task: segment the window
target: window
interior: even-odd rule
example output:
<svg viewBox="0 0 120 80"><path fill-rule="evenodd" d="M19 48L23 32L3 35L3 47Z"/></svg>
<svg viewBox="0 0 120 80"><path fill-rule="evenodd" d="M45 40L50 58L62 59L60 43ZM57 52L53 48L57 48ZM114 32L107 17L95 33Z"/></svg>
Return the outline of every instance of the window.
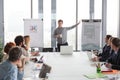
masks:
<svg viewBox="0 0 120 80"><path fill-rule="evenodd" d="M76 24L76 4L75 0L57 0L56 9L56 15L57 19L56 20L62 19L63 21L63 25L64 27L68 27L72 25ZM75 50L75 40L76 42L75 38L76 40L75 35L75 29L71 29L73 30L68 31L67 36L68 34L67 38L69 45L72 45ZM69 1L69 5L68 3Z"/></svg>
<svg viewBox="0 0 120 80"><path fill-rule="evenodd" d="M107 34L111 34L113 36L117 36L117 32L118 22L118 17L119 19L118 15L119 11L118 13L119 9L119 5L117 4L119 4L119 0L107 0Z"/></svg>
<svg viewBox="0 0 120 80"><path fill-rule="evenodd" d="M102 19L102 0L93 0L95 1L94 4L94 19Z"/></svg>
<svg viewBox="0 0 120 80"><path fill-rule="evenodd" d="M18 35L24 35L24 23L23 19L30 19L31 17L31 1L29 0L4 0L4 13L5 29L5 43L10 41L14 41L14 38ZM33 18L38 18L38 7L37 3L38 5L38 0L33 0Z"/></svg>
<svg viewBox="0 0 120 80"><path fill-rule="evenodd" d="M87 19L89 19L89 0L78 0L78 20ZM81 23L78 27L78 45L77 45L79 50L81 50L81 39L82 35L81 37L82 33L81 35L82 31L81 33L82 29L82 25Z"/></svg>
<svg viewBox="0 0 120 80"><path fill-rule="evenodd" d="M43 0L43 22L44 36L44 47L51 47L51 0Z"/></svg>
<svg viewBox="0 0 120 80"><path fill-rule="evenodd" d="M54 42L52 38L51 39L53 32L53 28L54 30L56 26L57 28L57 22L59 19L63 19L64 23L63 25L64 27L68 27L75 24L76 22L76 1L74 0L33 0L33 18L38 18L43 20L44 34L44 47L52 47L56 44L52 43ZM4 0L4 14L5 32L5 43L10 41L14 41L15 36L20 35L24 35L24 23L23 19L27 19L26 18L30 19L31 13L31 1L29 0ZM118 18L119 5L119 0L108 0L107 3L107 34L110 34L114 36L117 36ZM87 19L89 19L89 1L91 0L78 0L78 20ZM102 17L102 0L95 0L94 19L101 19ZM74 29L69 31L68 32L68 37L67 35L69 45L72 45L75 51L76 41L76 29ZM82 25L81 23L78 27L78 42L77 47L78 45L78 50L81 50L81 35ZM69 4L66 3L70 2L69 3ZM39 1L39 6L38 4Z"/></svg>

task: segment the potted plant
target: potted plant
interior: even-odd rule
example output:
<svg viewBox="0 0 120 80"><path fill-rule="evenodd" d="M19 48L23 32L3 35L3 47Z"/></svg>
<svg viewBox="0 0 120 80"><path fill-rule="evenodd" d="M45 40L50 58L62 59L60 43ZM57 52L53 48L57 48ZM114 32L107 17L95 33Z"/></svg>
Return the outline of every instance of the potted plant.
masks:
<svg viewBox="0 0 120 80"><path fill-rule="evenodd" d="M2 51L3 51L3 46L1 38L0 40L0 62L1 62L4 55Z"/></svg>

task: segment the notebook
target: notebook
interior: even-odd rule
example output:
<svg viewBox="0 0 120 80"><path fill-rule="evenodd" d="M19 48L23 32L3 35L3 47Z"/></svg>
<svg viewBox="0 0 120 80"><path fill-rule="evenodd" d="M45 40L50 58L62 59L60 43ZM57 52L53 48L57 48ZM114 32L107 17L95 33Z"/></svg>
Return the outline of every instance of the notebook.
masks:
<svg viewBox="0 0 120 80"><path fill-rule="evenodd" d="M106 78L106 76L104 74L100 73L97 73L93 74L88 74L84 75L86 78L91 79L102 78Z"/></svg>
<svg viewBox="0 0 120 80"><path fill-rule="evenodd" d="M61 46L60 49L60 54L63 55L72 55L73 53L73 47L71 46Z"/></svg>
<svg viewBox="0 0 120 80"><path fill-rule="evenodd" d="M101 72L112 72L113 70L109 68L108 68L104 65L102 66L101 67Z"/></svg>

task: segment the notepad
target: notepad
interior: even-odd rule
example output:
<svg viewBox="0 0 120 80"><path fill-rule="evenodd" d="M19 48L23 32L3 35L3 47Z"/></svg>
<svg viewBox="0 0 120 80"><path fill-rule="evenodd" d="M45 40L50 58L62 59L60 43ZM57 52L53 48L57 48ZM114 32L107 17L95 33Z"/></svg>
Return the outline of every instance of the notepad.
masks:
<svg viewBox="0 0 120 80"><path fill-rule="evenodd" d="M101 72L113 72L112 69L108 68L104 65L101 67Z"/></svg>
<svg viewBox="0 0 120 80"><path fill-rule="evenodd" d="M94 74L90 74L84 75L86 78L91 79L101 78L105 78L108 77L101 73L96 73Z"/></svg>
<svg viewBox="0 0 120 80"><path fill-rule="evenodd" d="M104 72L101 73L105 74L116 74L120 71L116 70L112 70L110 73L110 71Z"/></svg>

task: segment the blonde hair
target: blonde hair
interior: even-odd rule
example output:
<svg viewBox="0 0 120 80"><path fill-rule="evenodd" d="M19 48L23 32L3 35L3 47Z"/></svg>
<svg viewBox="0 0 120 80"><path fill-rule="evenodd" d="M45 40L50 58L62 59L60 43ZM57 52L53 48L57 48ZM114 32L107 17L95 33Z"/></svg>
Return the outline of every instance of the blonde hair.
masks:
<svg viewBox="0 0 120 80"><path fill-rule="evenodd" d="M24 39L25 45L27 49L27 51L30 47L30 37L31 36L27 35L23 37L25 38Z"/></svg>

